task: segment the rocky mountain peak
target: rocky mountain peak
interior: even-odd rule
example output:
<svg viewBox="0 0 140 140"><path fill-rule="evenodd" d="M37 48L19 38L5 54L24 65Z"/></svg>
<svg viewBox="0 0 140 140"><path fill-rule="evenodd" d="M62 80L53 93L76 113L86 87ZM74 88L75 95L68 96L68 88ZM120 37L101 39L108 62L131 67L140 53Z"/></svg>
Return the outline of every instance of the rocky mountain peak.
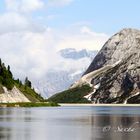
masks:
<svg viewBox="0 0 140 140"><path fill-rule="evenodd" d="M134 55L137 54L139 58L139 53L138 49L140 49L140 31L135 29L127 28L125 28L118 33L111 37L105 44L99 52L97 56L94 59L92 63L89 67L85 73L86 74L93 71L98 69L106 65L113 64L120 60L127 59L130 55ZM134 61L136 60L131 60Z"/></svg>

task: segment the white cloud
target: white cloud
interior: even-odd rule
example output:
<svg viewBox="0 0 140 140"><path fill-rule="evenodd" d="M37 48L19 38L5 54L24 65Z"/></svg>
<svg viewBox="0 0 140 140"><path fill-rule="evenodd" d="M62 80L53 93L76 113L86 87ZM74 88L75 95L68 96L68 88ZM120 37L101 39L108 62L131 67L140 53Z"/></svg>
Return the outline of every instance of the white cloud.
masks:
<svg viewBox="0 0 140 140"><path fill-rule="evenodd" d="M68 71L66 72L73 71L84 71L86 67L88 67L91 62L91 59L86 57L84 58L79 59L77 60L69 59L65 59L61 57L59 57L59 61L58 59L57 64L55 64L55 68L54 66L53 70L62 71Z"/></svg>
<svg viewBox="0 0 140 140"><path fill-rule="evenodd" d="M82 26L80 30L82 34L90 35L90 36L95 37L99 37L102 38L100 37L104 38L109 37L107 35L103 33L99 33L93 32L90 28L86 26Z"/></svg>
<svg viewBox="0 0 140 140"><path fill-rule="evenodd" d="M8 12L2 15L0 15L0 34L12 32L25 31L27 31L40 32L44 30L44 27L39 26L31 21L32 20L23 15L19 14L15 12Z"/></svg>
<svg viewBox="0 0 140 140"><path fill-rule="evenodd" d="M48 0L48 5L51 6L57 6L55 7L59 6L57 7L61 6L65 6L70 4L75 0Z"/></svg>
<svg viewBox="0 0 140 140"><path fill-rule="evenodd" d="M60 49L68 47L66 48L86 49L84 48L91 50L100 50L103 45L105 42L109 37L109 36L103 33L97 33L91 30L89 27L85 26L81 26L79 27L75 27L78 29L75 29L75 28L70 31L70 33L62 35L61 37L62 37L60 42L58 44L58 48Z"/></svg>
<svg viewBox="0 0 140 140"><path fill-rule="evenodd" d="M21 6L22 4L21 9L21 11L25 12L28 11L33 11L43 8L44 4L41 0L22 0Z"/></svg>
<svg viewBox="0 0 140 140"><path fill-rule="evenodd" d="M5 0L7 10L11 11L22 12L26 12L24 13L29 12L30 12L40 9L44 7L44 4L42 0Z"/></svg>

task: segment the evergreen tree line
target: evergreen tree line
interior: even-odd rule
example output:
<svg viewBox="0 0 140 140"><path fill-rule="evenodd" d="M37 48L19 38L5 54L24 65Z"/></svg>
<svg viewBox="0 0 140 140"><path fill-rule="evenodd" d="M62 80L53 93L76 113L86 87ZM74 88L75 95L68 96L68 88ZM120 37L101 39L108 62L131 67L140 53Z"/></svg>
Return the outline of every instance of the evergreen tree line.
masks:
<svg viewBox="0 0 140 140"><path fill-rule="evenodd" d="M14 87L15 83L16 83L20 86L18 87L24 86L26 90L26 87L32 88L32 84L30 80L29 81L28 77L25 78L24 85L21 80L17 79L16 81L13 77L13 75L10 69L10 67L8 64L7 68L4 63L3 64L0 58L0 84L6 87L10 90Z"/></svg>

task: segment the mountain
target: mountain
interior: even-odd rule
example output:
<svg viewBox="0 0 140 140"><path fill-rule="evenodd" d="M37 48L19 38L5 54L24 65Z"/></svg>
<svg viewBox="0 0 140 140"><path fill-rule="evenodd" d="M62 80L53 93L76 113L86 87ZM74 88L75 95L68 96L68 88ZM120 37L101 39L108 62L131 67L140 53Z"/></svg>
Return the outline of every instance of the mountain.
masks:
<svg viewBox="0 0 140 140"><path fill-rule="evenodd" d="M59 54L64 58L68 59L72 59L76 60L86 57L93 59L97 53L97 51L93 51L89 50L91 51L84 49L77 51L76 49L72 48L66 48L68 49L63 49L59 51Z"/></svg>
<svg viewBox="0 0 140 140"><path fill-rule="evenodd" d="M50 68L46 73L46 74L43 79L39 80L36 86L37 91L47 98L55 94L56 93L63 91L70 87L73 83L79 79L87 68L90 63L97 53L97 51L91 51L83 49L84 50L78 50L71 48L67 48L69 49L63 49L57 52L57 53L61 58L61 60L59 64L53 68Z"/></svg>
<svg viewBox="0 0 140 140"><path fill-rule="evenodd" d="M99 52L93 60L91 64L80 79L72 85L68 91L69 91L73 90L77 88L81 88L85 85L89 86L91 89L89 93L83 96L83 98L85 98L93 103L121 103L125 104L130 103L140 103L140 31L135 29L127 28L129 29L124 29L114 35L107 41ZM63 98L58 98L63 94L61 93L56 95L50 98L50 100L57 100L57 102L61 102L62 99L65 100L64 97L66 97L68 93L69 92L65 92L65 96L61 97Z"/></svg>
<svg viewBox="0 0 140 140"><path fill-rule="evenodd" d="M31 82L30 82L27 77L24 84L22 84L22 83L19 79L15 80L13 77L13 75L10 69L10 66L6 67L4 63L1 62L1 58L0 60L0 103L12 103L29 102L38 102L43 101L43 98L34 91L31 86Z"/></svg>

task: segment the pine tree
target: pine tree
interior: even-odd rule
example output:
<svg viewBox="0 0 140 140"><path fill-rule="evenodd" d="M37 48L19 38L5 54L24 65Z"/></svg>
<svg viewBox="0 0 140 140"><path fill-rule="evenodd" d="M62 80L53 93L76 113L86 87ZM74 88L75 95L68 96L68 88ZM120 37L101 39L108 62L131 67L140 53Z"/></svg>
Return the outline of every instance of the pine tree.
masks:
<svg viewBox="0 0 140 140"><path fill-rule="evenodd" d="M0 58L0 76L2 72L2 62Z"/></svg>
<svg viewBox="0 0 140 140"><path fill-rule="evenodd" d="M25 88L26 86L31 88L32 86L31 80L30 82L28 79L28 77L26 77L25 80Z"/></svg>
<svg viewBox="0 0 140 140"><path fill-rule="evenodd" d="M10 67L9 64L7 69L9 70L7 71L10 71Z"/></svg>
<svg viewBox="0 0 140 140"><path fill-rule="evenodd" d="M1 64L3 69L4 67L5 69L5 64L4 63Z"/></svg>
<svg viewBox="0 0 140 140"><path fill-rule="evenodd" d="M0 57L0 67L2 64L2 62Z"/></svg>
<svg viewBox="0 0 140 140"><path fill-rule="evenodd" d="M19 87L23 86L22 85L22 82L20 80L19 82Z"/></svg>
<svg viewBox="0 0 140 140"><path fill-rule="evenodd" d="M13 77L12 73L10 69L10 68L9 64L7 68L9 76L9 77L13 79Z"/></svg>

